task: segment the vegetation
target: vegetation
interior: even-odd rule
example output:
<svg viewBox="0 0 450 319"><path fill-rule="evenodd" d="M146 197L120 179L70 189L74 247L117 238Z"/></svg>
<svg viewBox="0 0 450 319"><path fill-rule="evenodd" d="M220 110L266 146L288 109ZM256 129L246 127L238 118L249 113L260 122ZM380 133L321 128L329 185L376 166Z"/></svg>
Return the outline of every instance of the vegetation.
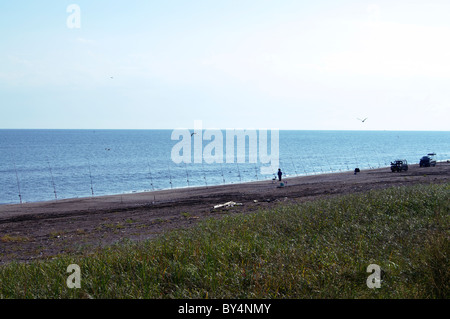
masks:
<svg viewBox="0 0 450 319"><path fill-rule="evenodd" d="M157 239L139 243L127 241L85 256L61 256L56 259L25 264L11 263L0 268L0 298L449 298L449 255L450 251L449 232L450 227L449 204L450 183L396 188L325 199L299 204L281 204L274 209L238 216L207 220L198 227L169 233ZM377 264L382 268L381 288L369 289L366 283L369 274L366 268L371 264ZM68 289L66 282L69 275L66 271L69 264L78 264L81 270L81 288Z"/></svg>

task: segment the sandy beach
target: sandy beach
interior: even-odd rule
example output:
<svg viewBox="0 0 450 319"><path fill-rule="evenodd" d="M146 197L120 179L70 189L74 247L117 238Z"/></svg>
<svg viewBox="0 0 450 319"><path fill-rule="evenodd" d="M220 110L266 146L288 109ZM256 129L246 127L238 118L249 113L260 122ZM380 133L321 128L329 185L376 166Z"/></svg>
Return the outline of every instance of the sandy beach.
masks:
<svg viewBox="0 0 450 319"><path fill-rule="evenodd" d="M425 183L441 183L450 181L450 163L440 163L435 167L421 168L417 165L410 165L408 172L392 173L388 167L370 170L363 170L356 175L352 172L346 172L295 177L284 179L285 187L279 187L279 182L270 180L218 186L187 188L141 193L61 200L55 201L0 206L0 264L14 260L19 261L27 261L55 256L62 253L84 252L106 245L110 245L125 239L138 240L153 238L169 230L191 227L206 218L218 218L229 215L250 213L277 205L281 202L301 202L327 196L356 193L397 186ZM213 206L235 201L238 205L215 208Z"/></svg>

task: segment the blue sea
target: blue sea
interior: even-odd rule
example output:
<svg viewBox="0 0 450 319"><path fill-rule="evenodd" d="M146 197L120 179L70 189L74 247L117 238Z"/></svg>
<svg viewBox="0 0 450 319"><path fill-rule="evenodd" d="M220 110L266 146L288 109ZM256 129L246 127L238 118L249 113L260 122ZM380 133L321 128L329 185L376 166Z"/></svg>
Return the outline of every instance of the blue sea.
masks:
<svg viewBox="0 0 450 319"><path fill-rule="evenodd" d="M261 174L261 162L251 162L247 142L246 149L247 158L239 163L236 154L234 162L225 162L226 150L225 139L223 145L223 163L193 163L195 143L192 143L192 161L185 163L175 163L171 154L174 147L180 141L171 139L173 130L0 130L0 204L6 204L57 200L71 198L96 196L198 186L206 186L272 179L274 174ZM450 159L450 132L396 131L279 131L279 165L285 177L347 171L353 171L356 166L362 169L385 167L398 158L407 160L412 164L417 163L423 155L434 152L438 161ZM200 147L204 149L211 142L203 141ZM269 137L268 144L269 154L271 150Z"/></svg>

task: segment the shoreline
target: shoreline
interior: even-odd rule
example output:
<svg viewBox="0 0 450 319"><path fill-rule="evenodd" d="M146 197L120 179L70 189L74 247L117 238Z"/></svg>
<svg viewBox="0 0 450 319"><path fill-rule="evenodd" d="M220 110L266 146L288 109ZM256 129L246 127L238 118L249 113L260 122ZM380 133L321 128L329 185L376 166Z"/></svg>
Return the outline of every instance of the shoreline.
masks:
<svg viewBox="0 0 450 319"><path fill-rule="evenodd" d="M20 206L45 204L78 201L97 200L101 201L101 198L120 197L139 196L157 194L163 192L182 192L186 190L204 189L208 189L220 187L227 187L238 186L243 184L278 183L278 180L266 179L261 180L252 180L240 182L234 182L223 184L219 184L188 186L183 186L172 188L168 188L153 190L132 191L116 194L109 194L80 197L71 197L54 200L33 201L20 203L0 203L0 215L3 209L1 208L19 205ZM334 174L353 174L353 170L342 170L340 171L330 171L307 174L301 174L294 176L284 177L283 181L287 180L287 181L295 179ZM372 168L362 168L361 172L384 170L389 170L391 166L382 166L384 167ZM443 165L450 163L450 160L441 160L436 163ZM408 166L413 167L418 166L418 164L411 164Z"/></svg>
<svg viewBox="0 0 450 319"><path fill-rule="evenodd" d="M168 231L189 228L208 218L218 218L240 214L248 214L273 207L281 203L294 204L326 197L345 195L398 186L433 183L448 183L450 179L450 163L445 162L433 167L420 168L417 164L410 165L408 172L392 173L388 167L363 170L356 175L351 171L292 177L284 179L286 187L279 187L279 181L266 180L223 185L191 187L137 193L66 199L55 201L0 205L0 264L11 261L29 261L42 258L49 258L64 253L81 254L99 247L111 245L126 239L136 241L154 238ZM239 204L213 208L233 201Z"/></svg>
<svg viewBox="0 0 450 319"><path fill-rule="evenodd" d="M278 187L279 183L278 179L266 179L262 180L253 180L233 183L211 185L185 186L155 190L137 191L128 192L120 194L110 194L80 197L60 198L62 199L17 203L10 203L0 204L0 220L3 213L15 210L30 209L40 207L46 207L48 208L63 205L75 204L78 202L86 202L86 204L99 204L100 206L104 203L115 203L120 202L123 204L143 204L151 202L155 203L169 199L174 201L174 197L183 196L187 192L220 191L228 191L229 188L246 188L252 186ZM308 178L329 176L347 175L349 174L354 175L353 170L332 172L325 172L285 177L281 180L287 185L283 188L293 186L288 183L295 181L295 185ZM385 171L390 169L387 165L386 167L362 169L359 174L366 172L376 172L381 170Z"/></svg>
<svg viewBox="0 0 450 319"><path fill-rule="evenodd" d="M102 201L102 198L105 199L136 196L140 197L146 195L155 195L159 193L175 192L179 192L181 193L187 190L199 190L197 189L205 190L215 188L226 188L248 184L262 184L267 183L272 184L279 183L278 178L276 180L267 178L269 179L253 180L238 182L234 182L223 184L200 185L188 186L184 186L152 190L132 191L116 194L108 194L91 196L77 197L72 197L48 200L23 202L24 203L0 203L0 215L2 212L2 208L18 206L27 206L42 205L78 201L76 200L85 201L89 200L98 201ZM287 181L302 178L335 174L353 174L353 170L343 170L339 171L329 171L307 174L301 174L287 177L283 177L283 181ZM374 168L364 168L361 170L365 172L370 171L375 171L385 169L389 169L389 165L384 167ZM275 178L275 173L272 177Z"/></svg>
<svg viewBox="0 0 450 319"><path fill-rule="evenodd" d="M223 184L200 185L188 186L182 186L171 188L167 188L152 190L130 191L122 193L114 193L101 195L78 197L72 197L48 200L32 201L27 201L20 203L0 203L0 214L3 207L8 206L42 204L56 203L65 201L84 200L108 197L119 197L142 194L152 194L160 192L173 192L182 191L188 189L207 189L217 187L226 187L252 183L278 183L278 179L276 180L267 178L269 179L243 181L241 182L234 182ZM342 170L334 172L330 171L317 173L305 174L301 174L294 176L284 177L282 181L287 180L305 177L333 174L353 173L353 170ZM363 169L364 171L381 169L390 167L384 167ZM274 173L273 177L275 177Z"/></svg>

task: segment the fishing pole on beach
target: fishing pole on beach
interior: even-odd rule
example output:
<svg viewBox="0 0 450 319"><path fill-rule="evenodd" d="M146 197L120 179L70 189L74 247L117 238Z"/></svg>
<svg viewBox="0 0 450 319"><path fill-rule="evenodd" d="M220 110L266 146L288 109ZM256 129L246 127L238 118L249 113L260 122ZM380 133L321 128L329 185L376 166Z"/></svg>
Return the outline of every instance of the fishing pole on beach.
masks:
<svg viewBox="0 0 450 319"><path fill-rule="evenodd" d="M205 183L205 186L208 187L206 176L204 168L203 160L201 164L202 165L202 169Z"/></svg>
<svg viewBox="0 0 450 319"><path fill-rule="evenodd" d="M321 172L324 173L322 165L322 161L317 159L318 158L314 158L314 160L316 163L320 163L319 167Z"/></svg>
<svg viewBox="0 0 450 319"><path fill-rule="evenodd" d="M372 169L372 167L370 163L370 160L364 147L362 149L365 157L367 161L368 167L370 169Z"/></svg>
<svg viewBox="0 0 450 319"><path fill-rule="evenodd" d="M348 171L350 171L348 160L348 159L349 158L345 157L343 159L344 164L342 165L346 165ZM336 140L335 144L338 145L338 141Z"/></svg>
<svg viewBox="0 0 450 319"><path fill-rule="evenodd" d="M187 183L188 187L190 186L189 183L189 176L186 163L184 161L184 163L186 174Z"/></svg>
<svg viewBox="0 0 450 319"><path fill-rule="evenodd" d="M296 167L292 158L291 156L290 158L291 162L293 167L294 167L294 170L296 174L297 177L298 175L298 173Z"/></svg>
<svg viewBox="0 0 450 319"><path fill-rule="evenodd" d="M340 156L337 156L334 158L339 159L340 159L338 163L337 164L339 168L338 167L339 172L342 172L344 164L347 164L347 170L350 170L346 161L343 159L346 159ZM333 144L335 145L339 145L341 144L337 139L335 135L333 135Z"/></svg>
<svg viewBox="0 0 450 319"><path fill-rule="evenodd" d="M238 176L241 183L242 181L240 171L237 159L236 160L236 164L238 172Z"/></svg>
<svg viewBox="0 0 450 319"><path fill-rule="evenodd" d="M381 168L380 156L378 152L376 147L375 146L374 151L376 155L378 164L378 168Z"/></svg>
<svg viewBox="0 0 450 319"><path fill-rule="evenodd" d="M356 151L353 145L354 144L350 142L351 147L353 151L354 158L355 158L356 167L359 167L359 163L358 159L356 155Z"/></svg>
<svg viewBox="0 0 450 319"><path fill-rule="evenodd" d="M221 173L221 175L223 180L223 184L227 183L225 181L223 170L222 163L220 163Z"/></svg>
<svg viewBox="0 0 450 319"><path fill-rule="evenodd" d="M88 162L89 172L90 180L91 190L92 196L94 196L93 183L91 170L91 166L89 158L88 157Z"/></svg>
<svg viewBox="0 0 450 319"><path fill-rule="evenodd" d="M326 160L327 163L329 167L331 172L333 172L333 170L329 161L328 156L325 156Z"/></svg>
<svg viewBox="0 0 450 319"><path fill-rule="evenodd" d="M54 192L55 198L56 201L57 199L57 195L56 188L54 180L52 171L50 163L48 158L47 157L47 162L49 170L51 177L52 184Z"/></svg>
<svg viewBox="0 0 450 319"><path fill-rule="evenodd" d="M18 194L20 202L21 205L22 203L22 198L21 194L20 183L17 170L15 160L13 161L14 165L14 166L16 178L18 190Z"/></svg>
<svg viewBox="0 0 450 319"><path fill-rule="evenodd" d="M171 186L171 189L173 189L172 179L171 174L170 167L170 163L168 166L169 178L169 182Z"/></svg>
<svg viewBox="0 0 450 319"><path fill-rule="evenodd" d="M309 175L308 174L306 170L305 166L302 160L300 160L300 163L302 167L305 174L305 175Z"/></svg>
<svg viewBox="0 0 450 319"><path fill-rule="evenodd" d="M314 175L318 174L316 173L314 163L312 161L311 157L309 157L307 156L308 161Z"/></svg>
<svg viewBox="0 0 450 319"><path fill-rule="evenodd" d="M280 158L279 163L279 167L283 167L283 173L286 178L288 176L286 168L288 166L284 165L284 164L282 160ZM277 173L274 172L274 175L277 176Z"/></svg>
<svg viewBox="0 0 450 319"><path fill-rule="evenodd" d="M300 160L301 165L306 176L308 175L308 171L307 173L304 163L301 161Z"/></svg>
<svg viewBox="0 0 450 319"><path fill-rule="evenodd" d="M150 165L148 159L147 162L148 168L150 179L152 190L153 192L154 190L154 188L152 175Z"/></svg>

